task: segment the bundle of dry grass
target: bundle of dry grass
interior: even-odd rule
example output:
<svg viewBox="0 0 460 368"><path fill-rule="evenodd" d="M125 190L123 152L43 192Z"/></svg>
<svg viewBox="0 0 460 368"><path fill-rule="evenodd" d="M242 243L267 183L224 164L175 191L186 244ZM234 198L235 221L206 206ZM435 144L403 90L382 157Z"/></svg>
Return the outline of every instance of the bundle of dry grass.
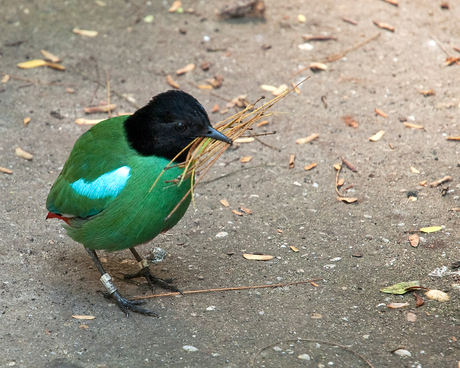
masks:
<svg viewBox="0 0 460 368"><path fill-rule="evenodd" d="M168 166L164 168L164 171L172 167L179 166L184 168L183 174L171 182L176 184L191 176L191 187L180 203L176 207L165 220L167 220L187 197L193 192L194 187L200 182L212 166L227 149L230 145L227 143L203 137L198 137L184 150L188 150L187 158L185 162L176 165L172 160ZM214 128L225 135L233 141L240 137L258 121L273 114L270 108L293 90L286 89L286 91L256 109L255 105L265 97L262 97L254 103L249 105L243 110L226 119L214 126ZM153 188L160 178L161 174L152 187ZM194 179L199 176L198 181Z"/></svg>

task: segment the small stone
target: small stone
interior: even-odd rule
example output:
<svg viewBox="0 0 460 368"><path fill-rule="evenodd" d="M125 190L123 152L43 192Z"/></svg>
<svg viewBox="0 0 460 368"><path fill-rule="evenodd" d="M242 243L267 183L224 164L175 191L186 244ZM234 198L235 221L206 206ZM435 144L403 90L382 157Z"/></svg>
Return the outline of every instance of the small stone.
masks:
<svg viewBox="0 0 460 368"><path fill-rule="evenodd" d="M299 359L306 360L311 360L310 356L307 354L302 354L298 356Z"/></svg>
<svg viewBox="0 0 460 368"><path fill-rule="evenodd" d="M282 348L278 346L276 346L272 348L274 349L272 350L278 351L282 351Z"/></svg>
<svg viewBox="0 0 460 368"><path fill-rule="evenodd" d="M218 232L220 233L216 234L216 238L222 238L228 235L228 233L226 232Z"/></svg>
<svg viewBox="0 0 460 368"><path fill-rule="evenodd" d="M411 353L407 350L403 349L399 349L395 351L394 350L394 354L402 357L410 357L411 355Z"/></svg>
<svg viewBox="0 0 460 368"><path fill-rule="evenodd" d="M216 308L216 306L210 306L205 309L207 311L214 311Z"/></svg>
<svg viewBox="0 0 460 368"><path fill-rule="evenodd" d="M189 352L194 352L199 350L195 347L190 345L186 345L182 347L184 348L183 349Z"/></svg>

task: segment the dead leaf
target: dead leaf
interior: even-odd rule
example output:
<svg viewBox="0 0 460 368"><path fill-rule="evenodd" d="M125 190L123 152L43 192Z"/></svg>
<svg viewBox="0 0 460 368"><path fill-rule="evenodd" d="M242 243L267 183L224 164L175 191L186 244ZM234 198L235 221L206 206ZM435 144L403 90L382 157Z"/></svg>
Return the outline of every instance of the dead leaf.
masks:
<svg viewBox="0 0 460 368"><path fill-rule="evenodd" d="M89 329L89 326L85 324L82 324L78 326L80 327L78 328L83 329Z"/></svg>
<svg viewBox="0 0 460 368"><path fill-rule="evenodd" d="M414 167L412 166L411 165L410 169L412 173L416 174L420 174L420 171Z"/></svg>
<svg viewBox="0 0 460 368"><path fill-rule="evenodd" d="M107 105L92 106L86 107L84 109L85 113L90 114L94 113L107 112L114 110L116 108L116 104L109 104Z"/></svg>
<svg viewBox="0 0 460 368"><path fill-rule="evenodd" d="M289 169L293 169L295 166L295 156L296 156L295 154L291 154L289 159L289 163L288 167Z"/></svg>
<svg viewBox="0 0 460 368"><path fill-rule="evenodd" d="M326 64L318 62L312 62L311 64L310 62L309 68L313 71L318 71L327 70L327 68L328 68Z"/></svg>
<svg viewBox="0 0 460 368"><path fill-rule="evenodd" d="M301 92L300 90L295 83L292 82L291 84L295 93L298 94L302 93Z"/></svg>
<svg viewBox="0 0 460 368"><path fill-rule="evenodd" d="M426 97L428 96L432 96L436 94L434 90L430 89L429 90L425 90L419 91L419 93Z"/></svg>
<svg viewBox="0 0 460 368"><path fill-rule="evenodd" d="M236 210L232 210L233 213L239 216L243 216L243 213Z"/></svg>
<svg viewBox="0 0 460 368"><path fill-rule="evenodd" d="M311 316L312 319L322 319L322 315L318 313L312 313Z"/></svg>
<svg viewBox="0 0 460 368"><path fill-rule="evenodd" d="M299 249L294 246L290 246L290 249L295 252L299 252Z"/></svg>
<svg viewBox="0 0 460 368"><path fill-rule="evenodd" d="M91 320L95 319L95 316L87 315L73 315L71 316L75 319L84 320Z"/></svg>
<svg viewBox="0 0 460 368"><path fill-rule="evenodd" d="M404 303L390 303L390 304L386 306L393 309L399 308L401 308L411 305L407 302Z"/></svg>
<svg viewBox="0 0 460 368"><path fill-rule="evenodd" d="M359 198L349 197L337 197L337 200L348 203L353 203L357 201L358 199Z"/></svg>
<svg viewBox="0 0 460 368"><path fill-rule="evenodd" d="M437 232L441 230L442 230L442 226L433 226L429 227L425 227L420 229L421 232L426 233L430 233Z"/></svg>
<svg viewBox="0 0 460 368"><path fill-rule="evenodd" d="M424 126L419 125L407 122L404 122L404 125L409 128L418 129L424 130L425 129Z"/></svg>
<svg viewBox="0 0 460 368"><path fill-rule="evenodd" d="M225 199L221 199L220 202L223 206L228 207L229 207L229 202Z"/></svg>
<svg viewBox="0 0 460 368"><path fill-rule="evenodd" d="M73 33L83 36L90 37L95 37L99 34L98 33L97 31L88 30L84 30L76 28L74 28L73 31Z"/></svg>
<svg viewBox="0 0 460 368"><path fill-rule="evenodd" d="M250 260L265 261L270 260L274 258L274 256L268 255L249 254L244 253L243 256L244 258Z"/></svg>
<svg viewBox="0 0 460 368"><path fill-rule="evenodd" d="M317 165L316 161L315 163L312 163L304 167L304 170L307 171L311 170L312 169L317 166Z"/></svg>
<svg viewBox="0 0 460 368"><path fill-rule="evenodd" d="M341 117L342 121L348 126L352 127L353 128L357 128L359 126L358 122L355 121L351 116L347 115Z"/></svg>
<svg viewBox="0 0 460 368"><path fill-rule="evenodd" d="M412 281L410 282L403 282L392 285L391 286L380 289L381 292L393 294L400 295L404 294L411 290L411 288L417 287L421 287L419 281Z"/></svg>
<svg viewBox="0 0 460 368"><path fill-rule="evenodd" d="M0 167L0 172L2 172L8 174L12 174L12 170L2 167Z"/></svg>
<svg viewBox="0 0 460 368"><path fill-rule="evenodd" d="M24 126L25 125L27 125L31 120L31 118L29 117L27 117L23 119Z"/></svg>
<svg viewBox="0 0 460 368"><path fill-rule="evenodd" d="M377 114L385 118L389 116L381 110L377 108L375 108L375 110L376 114Z"/></svg>
<svg viewBox="0 0 460 368"><path fill-rule="evenodd" d="M420 241L420 239L418 235L417 234L413 234L409 236L409 241L411 246L413 247L417 247L419 245Z"/></svg>
<svg viewBox="0 0 460 368"><path fill-rule="evenodd" d="M305 144L310 142L318 138L319 136L319 134L318 133L314 133L307 137L298 139L297 138L296 143L300 145L301 144Z"/></svg>
<svg viewBox="0 0 460 368"><path fill-rule="evenodd" d="M422 297L420 296L414 291L414 293L413 294L416 299L416 307L422 306L424 303L424 301Z"/></svg>
<svg viewBox="0 0 460 368"><path fill-rule="evenodd" d="M395 28L387 23L381 22L373 21L374 24L380 28L388 30L392 32L396 31L395 30Z"/></svg>
<svg viewBox="0 0 460 368"><path fill-rule="evenodd" d="M218 104L215 104L212 110L210 111L213 113L215 113L219 111L219 107Z"/></svg>
<svg viewBox="0 0 460 368"><path fill-rule="evenodd" d="M408 312L406 316L407 321L412 322L416 322L417 318L416 314L412 313L413 312Z"/></svg>
<svg viewBox="0 0 460 368"><path fill-rule="evenodd" d="M337 182L337 187L341 187L344 183L344 179L342 178L340 178Z"/></svg>
<svg viewBox="0 0 460 368"><path fill-rule="evenodd" d="M252 215L252 210L249 209L245 207L240 207L240 210L249 215Z"/></svg>
<svg viewBox="0 0 460 368"><path fill-rule="evenodd" d="M180 7L181 9L182 5L181 1L174 1L172 5L168 10L168 12L176 12Z"/></svg>
<svg viewBox="0 0 460 368"><path fill-rule="evenodd" d="M283 232L283 230L279 229L277 229L277 232L280 234L284 233Z"/></svg>
<svg viewBox="0 0 460 368"><path fill-rule="evenodd" d="M270 122L267 120L263 120L265 121L262 121L256 124L258 125L255 126L260 127L268 124Z"/></svg>
<svg viewBox="0 0 460 368"><path fill-rule="evenodd" d="M280 85L274 92L273 90L272 94L275 96L278 96L285 92L288 88L289 87L285 84Z"/></svg>
<svg viewBox="0 0 460 368"><path fill-rule="evenodd" d="M333 166L335 170L341 170L341 165L339 164L334 164Z"/></svg>
<svg viewBox="0 0 460 368"><path fill-rule="evenodd" d="M268 85L261 85L261 88L266 91L269 92L273 92L277 90L278 88L274 86Z"/></svg>
<svg viewBox="0 0 460 368"><path fill-rule="evenodd" d="M436 300L442 302L447 301L450 299L448 294L442 291L433 289L426 292L425 294L429 299Z"/></svg>
<svg viewBox="0 0 460 368"><path fill-rule="evenodd" d="M16 65L20 68L26 69L38 67L47 65L47 62L44 60L39 59L36 59L25 62L23 62Z"/></svg>
<svg viewBox="0 0 460 368"><path fill-rule="evenodd" d="M368 139L374 142L376 142L382 138L384 136L385 132L385 131L382 130L380 131L379 132L375 134L371 137Z"/></svg>
<svg viewBox="0 0 460 368"><path fill-rule="evenodd" d="M245 156L244 158L243 156L240 160L241 163L246 163L252 160L252 156Z"/></svg>
<svg viewBox="0 0 460 368"><path fill-rule="evenodd" d="M2 79L1 81L3 85L4 84L7 83L9 81L10 77L8 74L5 74Z"/></svg>
<svg viewBox="0 0 460 368"><path fill-rule="evenodd" d="M46 59L54 63L58 63L60 60L60 58L51 53L47 51L42 49L41 52L45 59Z"/></svg>
<svg viewBox="0 0 460 368"><path fill-rule="evenodd" d="M195 64L191 63L176 71L177 76L178 75L181 75L191 71L195 68Z"/></svg>
<svg viewBox="0 0 460 368"><path fill-rule="evenodd" d="M224 78L223 77L219 75L215 75L213 79L206 79L206 82L210 84L212 87L216 89L221 87L224 80Z"/></svg>
<svg viewBox="0 0 460 368"><path fill-rule="evenodd" d="M166 77L166 80L168 84L174 88L179 89L180 89L180 87L177 82L175 82L171 76L171 75L168 74Z"/></svg>
<svg viewBox="0 0 460 368"><path fill-rule="evenodd" d="M33 156L33 155L25 151L18 147L17 147L15 151L16 155L19 157L23 158L27 160L32 160Z"/></svg>
<svg viewBox="0 0 460 368"><path fill-rule="evenodd" d="M50 67L50 68L62 71L65 71L65 67L64 66L57 63L46 61L46 66Z"/></svg>
<svg viewBox="0 0 460 368"><path fill-rule="evenodd" d="M74 92L76 91L72 88L66 88L66 92L70 94L76 93Z"/></svg>
<svg viewBox="0 0 460 368"><path fill-rule="evenodd" d="M249 143L254 142L255 138L253 137L241 137L236 139L235 138L234 143Z"/></svg>
<svg viewBox="0 0 460 368"><path fill-rule="evenodd" d="M460 57L447 57L444 63L445 65L449 66L455 63L458 63L460 61Z"/></svg>

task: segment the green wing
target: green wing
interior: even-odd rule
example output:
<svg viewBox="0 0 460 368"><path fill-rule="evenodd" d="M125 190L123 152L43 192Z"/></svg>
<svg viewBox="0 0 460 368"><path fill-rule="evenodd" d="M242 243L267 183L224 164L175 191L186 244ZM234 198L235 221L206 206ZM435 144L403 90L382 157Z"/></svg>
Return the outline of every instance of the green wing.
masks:
<svg viewBox="0 0 460 368"><path fill-rule="evenodd" d="M46 204L48 211L53 213L81 217L85 217L97 214L107 207L121 191L129 178L130 170L128 163L129 158L133 153L126 140L123 131L123 123L128 116L122 116L109 119L99 123L86 132L77 140L63 169L53 186L48 196Z"/></svg>

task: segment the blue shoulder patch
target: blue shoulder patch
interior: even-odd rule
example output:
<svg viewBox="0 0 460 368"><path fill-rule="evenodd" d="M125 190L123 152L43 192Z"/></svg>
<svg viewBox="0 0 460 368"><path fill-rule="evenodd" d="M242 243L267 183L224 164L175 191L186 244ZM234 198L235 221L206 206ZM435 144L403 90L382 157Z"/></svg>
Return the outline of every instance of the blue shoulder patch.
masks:
<svg viewBox="0 0 460 368"><path fill-rule="evenodd" d="M124 166L104 174L99 177L92 182L88 182L83 179L80 179L70 184L72 188L79 194L93 200L109 197L116 197L122 190L130 177L130 167Z"/></svg>

